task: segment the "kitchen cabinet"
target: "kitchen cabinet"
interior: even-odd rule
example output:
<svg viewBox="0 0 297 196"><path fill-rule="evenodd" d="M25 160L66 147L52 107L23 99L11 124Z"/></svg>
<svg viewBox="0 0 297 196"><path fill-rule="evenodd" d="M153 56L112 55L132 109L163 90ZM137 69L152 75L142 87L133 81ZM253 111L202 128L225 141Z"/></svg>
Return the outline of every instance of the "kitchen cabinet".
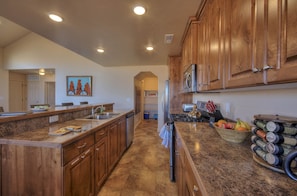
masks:
<svg viewBox="0 0 297 196"><path fill-rule="evenodd" d="M296 36L297 32L297 1L287 0L280 1L274 0L266 3L268 15L267 22L268 22L267 43L268 48L266 57L268 57L266 65L268 69L266 70L267 76L267 84L275 83L279 83L292 82L297 81L297 75L296 77L297 67L297 40Z"/></svg>
<svg viewBox="0 0 297 196"><path fill-rule="evenodd" d="M108 171L110 172L114 167L117 161L119 152L118 151L118 130L117 123L114 123L108 126Z"/></svg>
<svg viewBox="0 0 297 196"><path fill-rule="evenodd" d="M125 152L126 148L126 117L121 117L123 118L119 119L118 126L118 131L119 141L118 145L119 151L118 149L119 153L119 157L120 156Z"/></svg>
<svg viewBox="0 0 297 196"><path fill-rule="evenodd" d="M64 174L64 195L94 195L94 183L93 178L94 168L93 164L94 160L94 153L93 149L94 141L94 135L92 134L85 137L64 147L63 152Z"/></svg>
<svg viewBox="0 0 297 196"><path fill-rule="evenodd" d="M125 115L107 122L105 125L100 124L100 128L93 127L92 130L88 130L80 133L70 133L64 136L49 137L47 132L50 128L46 127L44 128L26 132L19 135L13 136L8 139L4 138L0 147L1 153L1 195L42 195L46 196L57 195L96 195L102 185L125 151L126 149L126 120ZM88 122L84 121L86 125L90 126L97 123L92 121Z"/></svg>
<svg viewBox="0 0 297 196"><path fill-rule="evenodd" d="M178 195L184 195L185 188L185 184L184 167L184 151L181 142L180 136L177 132L175 140L175 178L177 186L178 191Z"/></svg>
<svg viewBox="0 0 297 196"><path fill-rule="evenodd" d="M100 189L103 183L107 177L108 173L108 165L107 167L108 161L107 150L108 146L107 133L107 128L103 128L101 129L95 133L95 139L96 143L94 149L95 147L94 157L95 181L95 192L98 192Z"/></svg>
<svg viewBox="0 0 297 196"><path fill-rule="evenodd" d="M184 71L192 64L197 64L197 32L198 22L196 18L197 17L190 17L188 23L185 36L183 41L182 54L182 67L183 67L182 71Z"/></svg>
<svg viewBox="0 0 297 196"><path fill-rule="evenodd" d="M183 195L188 196L202 196L202 194L200 188L196 179L189 161L191 161L192 160L185 159L185 167L184 171L185 179L184 178L185 182L184 193Z"/></svg>
<svg viewBox="0 0 297 196"><path fill-rule="evenodd" d="M93 166L94 160L94 154L93 147L92 147L90 148L89 148L65 166L64 171L64 195L95 195L94 190L94 176L93 178L94 170L94 164Z"/></svg>
<svg viewBox="0 0 297 196"><path fill-rule="evenodd" d="M255 9L254 0L240 1L236 1L228 0L223 4L224 8L224 21L225 41L224 43L226 59L225 74L225 87L228 88L252 86L259 84L263 84L263 77L261 73L255 73L252 71L255 67L252 61L253 44L253 40L254 36L259 36L253 34L255 30L253 26ZM259 39L261 43L261 38L259 38ZM259 47L258 50L262 50Z"/></svg>
<svg viewBox="0 0 297 196"><path fill-rule="evenodd" d="M176 137L175 141L176 151L175 158L176 162L175 167L175 176L178 189L178 195L189 196L201 196L202 194L199 187L198 183L196 179L192 168L190 164L192 160L187 158L185 154L184 147L182 143L181 138L178 132L176 132Z"/></svg>
<svg viewBox="0 0 297 196"><path fill-rule="evenodd" d="M222 30L222 7L223 3L219 0L211 0L206 4L204 13L205 13L204 19L205 37L204 45L206 52L206 59L205 64L208 68L206 69L206 73L208 77L207 82L208 86L207 87L208 90L221 89L223 88L223 77L224 69L223 58L224 56Z"/></svg>

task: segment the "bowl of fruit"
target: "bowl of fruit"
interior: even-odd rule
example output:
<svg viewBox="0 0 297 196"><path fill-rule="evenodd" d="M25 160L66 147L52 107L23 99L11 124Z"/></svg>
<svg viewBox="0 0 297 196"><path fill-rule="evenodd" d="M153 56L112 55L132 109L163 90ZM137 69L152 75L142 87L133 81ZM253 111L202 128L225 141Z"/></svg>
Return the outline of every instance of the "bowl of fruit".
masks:
<svg viewBox="0 0 297 196"><path fill-rule="evenodd" d="M238 118L236 122L228 122L225 120L222 119L214 123L214 127L215 129L221 137L223 139L229 142L237 143L241 143L242 142L249 136L251 132L251 128L249 124L246 122L239 119Z"/></svg>

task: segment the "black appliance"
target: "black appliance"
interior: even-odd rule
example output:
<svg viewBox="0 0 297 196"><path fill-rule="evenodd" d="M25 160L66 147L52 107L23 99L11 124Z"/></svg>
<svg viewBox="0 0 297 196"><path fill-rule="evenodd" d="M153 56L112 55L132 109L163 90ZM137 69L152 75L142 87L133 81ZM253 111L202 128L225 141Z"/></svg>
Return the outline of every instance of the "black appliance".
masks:
<svg viewBox="0 0 297 196"><path fill-rule="evenodd" d="M206 105L207 102L199 101L197 101L197 109L201 114L202 115L198 118L194 118L189 116L187 112L174 114L170 114L170 118L168 122L167 123L167 128L169 132L170 137L169 139L170 163L170 179L171 181L175 181L175 175L174 171L175 167L175 133L174 122L204 122L209 123L211 127L212 125L211 121L212 122L220 120L218 119L223 119L223 117L219 109L219 105L216 105L216 110L212 113L208 112Z"/></svg>

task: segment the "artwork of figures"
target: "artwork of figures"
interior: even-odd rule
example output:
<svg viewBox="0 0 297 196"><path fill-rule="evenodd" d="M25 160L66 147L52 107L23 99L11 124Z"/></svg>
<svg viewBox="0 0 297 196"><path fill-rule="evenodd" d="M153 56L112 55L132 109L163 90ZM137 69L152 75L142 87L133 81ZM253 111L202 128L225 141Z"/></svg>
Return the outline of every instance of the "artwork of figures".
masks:
<svg viewBox="0 0 297 196"><path fill-rule="evenodd" d="M70 96L92 96L92 76L68 76L66 77L67 89L67 95Z"/></svg>

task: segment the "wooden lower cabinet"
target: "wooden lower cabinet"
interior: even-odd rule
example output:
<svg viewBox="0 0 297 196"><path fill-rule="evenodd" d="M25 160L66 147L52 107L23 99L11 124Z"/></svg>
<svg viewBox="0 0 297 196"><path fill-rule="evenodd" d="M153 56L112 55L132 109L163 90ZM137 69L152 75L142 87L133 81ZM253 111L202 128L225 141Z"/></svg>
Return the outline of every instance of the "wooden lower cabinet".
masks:
<svg viewBox="0 0 297 196"><path fill-rule="evenodd" d="M184 195L187 196L201 196L202 194L199 187L192 169L190 165L189 160L185 159L185 166L184 170L185 180L184 178L185 182Z"/></svg>
<svg viewBox="0 0 297 196"><path fill-rule="evenodd" d="M108 127L108 171L111 171L114 167L117 161L118 157L118 133L117 124L115 123Z"/></svg>
<svg viewBox="0 0 297 196"><path fill-rule="evenodd" d="M175 176L176 182L178 189L178 195L184 195L185 182L184 177L185 177L184 174L183 169L184 171L184 153L181 142L179 135L177 133L175 143Z"/></svg>
<svg viewBox="0 0 297 196"><path fill-rule="evenodd" d="M124 117L120 119L118 125L118 129L119 133L118 131L119 141L119 154L120 156L125 152L126 148L126 118Z"/></svg>
<svg viewBox="0 0 297 196"><path fill-rule="evenodd" d="M175 160L176 160L175 169L175 176L178 189L178 195L185 196L201 196L202 194L192 168L190 164L190 160L186 157L185 153L184 148L182 145L181 139L178 133L176 133L175 145L176 149Z"/></svg>
<svg viewBox="0 0 297 196"><path fill-rule="evenodd" d="M94 154L93 147L91 147L84 152L69 163L64 167L64 195L81 195L90 196L95 195L94 190L94 179L93 175L94 173Z"/></svg>
<svg viewBox="0 0 297 196"><path fill-rule="evenodd" d="M39 195L45 196L60 195L70 196L75 195L79 196L82 195L87 196L96 195L116 164L122 156L119 152L118 148L123 152L127 149L122 145L119 144L120 138L126 138L120 134L125 133L123 118L112 122L108 125L95 131L64 146L60 147L50 147L46 145L38 146L4 144L0 145L1 153L1 190L0 195L20 195L24 196Z"/></svg>
<svg viewBox="0 0 297 196"><path fill-rule="evenodd" d="M97 132L95 136L96 138L97 144L96 142L94 150L95 152L94 156L95 180L95 192L98 192L100 189L103 183L107 177L108 173L108 169L107 164L108 163L107 158L108 158L107 153L108 142L107 137L107 132L106 128L103 128L103 129Z"/></svg>

